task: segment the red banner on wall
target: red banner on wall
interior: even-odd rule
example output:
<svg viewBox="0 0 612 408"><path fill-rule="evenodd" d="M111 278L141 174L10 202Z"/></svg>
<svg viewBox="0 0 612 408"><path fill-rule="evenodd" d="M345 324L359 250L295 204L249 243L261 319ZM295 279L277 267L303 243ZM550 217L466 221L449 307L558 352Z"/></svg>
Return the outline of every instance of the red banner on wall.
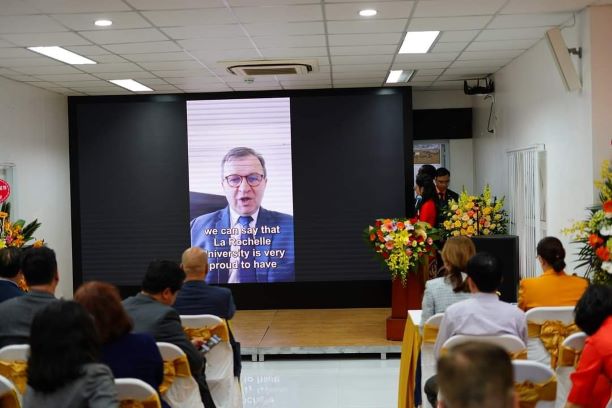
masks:
<svg viewBox="0 0 612 408"><path fill-rule="evenodd" d="M0 179L0 203L2 203L8 199L10 195L10 186L8 182L2 179Z"/></svg>

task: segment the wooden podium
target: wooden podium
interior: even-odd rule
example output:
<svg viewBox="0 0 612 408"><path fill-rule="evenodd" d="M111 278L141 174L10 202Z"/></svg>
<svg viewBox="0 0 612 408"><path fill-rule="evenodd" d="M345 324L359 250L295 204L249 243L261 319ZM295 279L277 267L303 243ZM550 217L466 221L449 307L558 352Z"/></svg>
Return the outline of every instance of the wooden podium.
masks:
<svg viewBox="0 0 612 408"><path fill-rule="evenodd" d="M415 273L409 273L407 277L406 287L403 286L400 279L393 280L392 285L392 313L386 322L386 338L389 340L402 341L407 317L407 310L421 309L423 293L424 293L425 283L422 271Z"/></svg>

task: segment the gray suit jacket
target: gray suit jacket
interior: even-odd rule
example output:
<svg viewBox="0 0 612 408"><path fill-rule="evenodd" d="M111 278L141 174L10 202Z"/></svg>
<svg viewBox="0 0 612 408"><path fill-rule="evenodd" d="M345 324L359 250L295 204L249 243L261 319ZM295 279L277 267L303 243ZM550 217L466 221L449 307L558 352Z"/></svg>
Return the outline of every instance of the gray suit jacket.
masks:
<svg viewBox="0 0 612 408"><path fill-rule="evenodd" d="M0 348L8 345L17 344L27 344L29 340L31 324L35 314L49 304L58 300L52 295L45 292L32 291L23 296L13 298L0 303Z"/></svg>
<svg viewBox="0 0 612 408"><path fill-rule="evenodd" d="M205 366L205 359L190 341L187 336L183 331L179 315L175 309L169 306L165 305L146 295L140 293L135 296L129 297L123 301L123 305L126 311L133 321L134 325L133 331L137 333L147 333L153 336L157 342L166 342L171 343L179 347L187 355L192 375L198 384L203 401L206 407L214 408L214 403L210 395L204 372Z"/></svg>

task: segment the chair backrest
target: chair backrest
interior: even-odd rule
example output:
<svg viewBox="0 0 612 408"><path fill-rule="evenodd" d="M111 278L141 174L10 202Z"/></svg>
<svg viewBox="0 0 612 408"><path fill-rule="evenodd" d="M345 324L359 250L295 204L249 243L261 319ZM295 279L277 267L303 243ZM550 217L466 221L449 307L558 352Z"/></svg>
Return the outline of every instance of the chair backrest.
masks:
<svg viewBox="0 0 612 408"><path fill-rule="evenodd" d="M439 314L435 314L429 318L427 320L425 323L427 325L439 327L443 317L444 317L444 313L437 313Z"/></svg>
<svg viewBox="0 0 612 408"><path fill-rule="evenodd" d="M156 390L144 381L133 378L121 378L119 379L115 379L115 384L117 391L119 401L126 400L134 400L138 401L151 400L156 400L159 408L161 404Z"/></svg>
<svg viewBox="0 0 612 408"><path fill-rule="evenodd" d="M208 326L214 326L223 322L223 319L217 316L209 314L203 314L201 315L180 315L181 323L183 327L198 328Z"/></svg>
<svg viewBox="0 0 612 408"><path fill-rule="evenodd" d="M169 360L173 360L180 357L185 355L182 349L175 345L170 343L162 342L156 342L157 345L163 360L165 361Z"/></svg>
<svg viewBox="0 0 612 408"><path fill-rule="evenodd" d="M459 344L462 344L469 341L484 342L498 345L504 349L509 353L517 353L526 350L526 346L521 339L513 335L504 334L504 335L489 336L457 335L453 336L446 340L442 347L444 349L449 349Z"/></svg>
<svg viewBox="0 0 612 408"><path fill-rule="evenodd" d="M512 361L514 372L514 381L520 383L527 381L535 383L541 383L549 380L550 378L555 376L554 371L548 366L536 361L524 360L514 360Z"/></svg>
<svg viewBox="0 0 612 408"><path fill-rule="evenodd" d="M28 361L30 346L27 344L20 344L18 345L12 345L6 346L0 349L0 361Z"/></svg>
<svg viewBox="0 0 612 408"><path fill-rule="evenodd" d="M567 347L579 352L584 348L585 340L586 342L587 337L586 333L582 332L577 332L579 333L574 333L569 336L563 341L562 346Z"/></svg>
<svg viewBox="0 0 612 408"><path fill-rule="evenodd" d="M529 322L540 324L547 320L558 320L565 324L570 324L574 322L574 307L570 306L564 306L560 307L538 307L531 309L526 312L526 320Z"/></svg>

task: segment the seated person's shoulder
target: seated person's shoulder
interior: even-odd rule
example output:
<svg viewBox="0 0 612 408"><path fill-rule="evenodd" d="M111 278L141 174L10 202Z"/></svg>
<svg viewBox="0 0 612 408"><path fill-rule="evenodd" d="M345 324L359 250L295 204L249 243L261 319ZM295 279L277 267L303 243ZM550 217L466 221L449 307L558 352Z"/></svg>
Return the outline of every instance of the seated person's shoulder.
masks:
<svg viewBox="0 0 612 408"><path fill-rule="evenodd" d="M441 277L432 279L426 281L426 288L431 289L439 288L445 284L445 279L444 277Z"/></svg>

